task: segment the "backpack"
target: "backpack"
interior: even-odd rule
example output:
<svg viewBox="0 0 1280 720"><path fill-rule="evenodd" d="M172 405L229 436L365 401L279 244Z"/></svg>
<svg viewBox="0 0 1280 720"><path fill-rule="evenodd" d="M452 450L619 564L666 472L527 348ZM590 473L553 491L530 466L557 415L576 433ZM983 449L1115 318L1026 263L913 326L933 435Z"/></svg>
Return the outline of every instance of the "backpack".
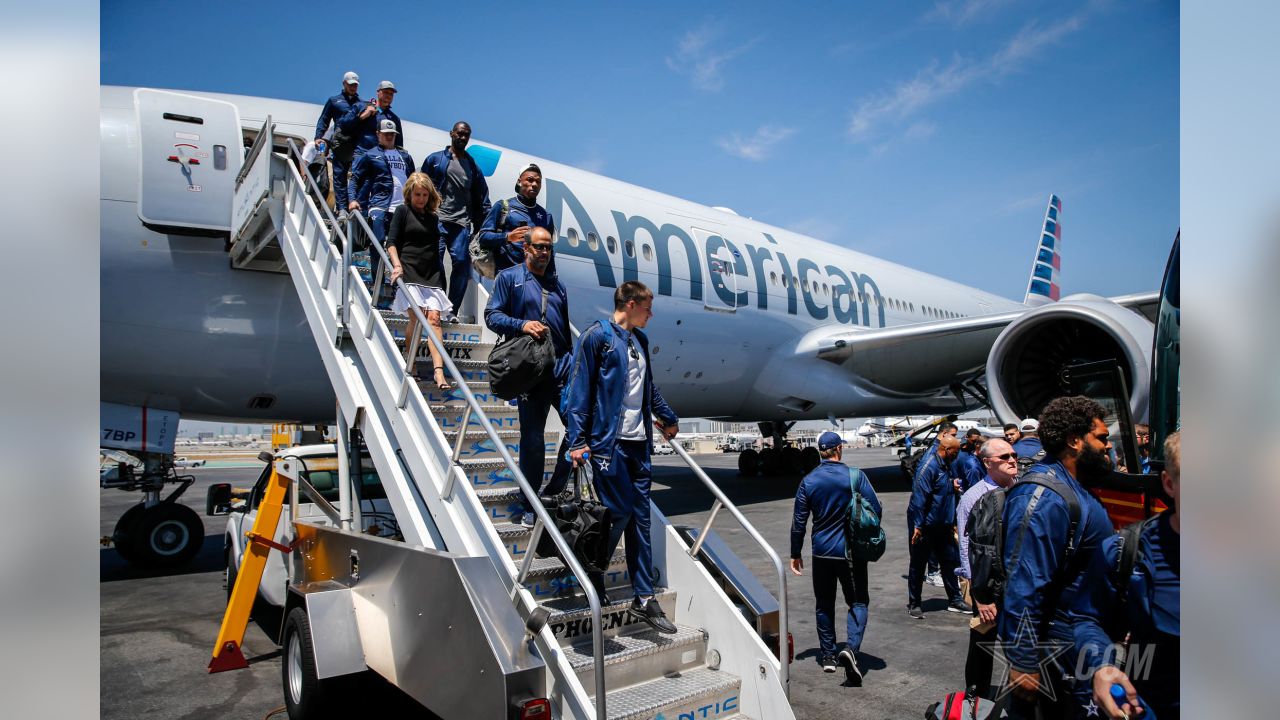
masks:
<svg viewBox="0 0 1280 720"><path fill-rule="evenodd" d="M970 691L949 693L943 700L934 703L925 710L925 720L981 720L1008 717L1004 702L995 702L979 696L971 687Z"/></svg>
<svg viewBox="0 0 1280 720"><path fill-rule="evenodd" d="M1128 624L1127 611L1129 580L1141 554L1141 537L1150 524L1158 520L1159 514L1145 519L1134 522L1124 527L1117 533L1119 537L1117 560L1115 566L1109 570L1109 578L1117 591L1116 610L1115 617L1119 623Z"/></svg>
<svg viewBox="0 0 1280 720"><path fill-rule="evenodd" d="M845 536L846 544L845 554L848 561L876 562L884 553L886 537L879 520L869 501L857 491L857 480L865 474L859 469L851 467L848 470L851 492L851 499L848 512Z"/></svg>
<svg viewBox="0 0 1280 720"><path fill-rule="evenodd" d="M522 333L513 337L504 337L492 350L488 359L488 372L490 387L494 395L506 400L514 400L553 374L555 364L554 347L549 335L539 340ZM542 289L541 320L545 325L546 319L545 313L548 292Z"/></svg>
<svg viewBox="0 0 1280 720"><path fill-rule="evenodd" d="M965 531L969 539L969 560L971 580L971 594L974 600L983 604L996 604L1003 597L1008 569L1004 564L1005 511L1006 496L1009 489L995 488L982 496L975 504L966 523ZM1038 472L1027 475L1017 482L1038 485L1020 521L1022 529L1018 535L1010 565L1016 564L1019 556L1027 522L1046 489L1058 494L1068 505L1069 527L1066 559L1073 557L1078 546L1081 527L1081 507L1075 492L1050 469L1047 473Z"/></svg>
<svg viewBox="0 0 1280 720"><path fill-rule="evenodd" d="M493 279L496 275L496 265L492 250L482 247L479 240L481 230L477 227L469 243L469 253L472 263L472 267L485 278ZM501 230L507 218L509 211L509 203L508 199L502 199L500 207L500 211L494 229Z"/></svg>
<svg viewBox="0 0 1280 720"><path fill-rule="evenodd" d="M608 322L600 322L600 326L604 341L599 347L597 362L598 366L606 353L611 349L612 341L612 325ZM571 404L571 389L573 385L572 375L561 391L559 408L561 416L567 417L569 408ZM576 373L577 367L576 362L572 370ZM585 337L587 333L583 332L581 337ZM579 349L581 346L581 339L579 339ZM590 333L590 328L586 331Z"/></svg>
<svg viewBox="0 0 1280 720"><path fill-rule="evenodd" d="M1020 478L1026 476L1032 466L1041 462L1045 458L1047 454L1043 447L1031 456L1026 457L1018 456L1017 463L1018 469L1017 476Z"/></svg>

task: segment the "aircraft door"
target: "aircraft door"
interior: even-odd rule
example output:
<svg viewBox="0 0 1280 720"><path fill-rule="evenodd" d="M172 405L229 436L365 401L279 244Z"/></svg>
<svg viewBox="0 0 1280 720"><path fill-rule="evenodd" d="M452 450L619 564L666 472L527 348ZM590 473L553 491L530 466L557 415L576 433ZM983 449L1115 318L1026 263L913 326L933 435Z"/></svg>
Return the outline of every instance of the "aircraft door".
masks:
<svg viewBox="0 0 1280 720"><path fill-rule="evenodd" d="M184 94L139 88L134 94L139 140L139 171L138 216L145 226L155 230L180 234L217 234L230 232L232 204L236 177L241 167L243 155L240 122L237 107L231 103Z"/></svg>
<svg viewBox="0 0 1280 720"><path fill-rule="evenodd" d="M709 283L703 294L705 310L734 313L737 308L746 304L746 293L738 291L738 274L745 274L745 261L738 250L734 248L719 234L698 228L692 228L697 242L706 249L705 257L707 264Z"/></svg>

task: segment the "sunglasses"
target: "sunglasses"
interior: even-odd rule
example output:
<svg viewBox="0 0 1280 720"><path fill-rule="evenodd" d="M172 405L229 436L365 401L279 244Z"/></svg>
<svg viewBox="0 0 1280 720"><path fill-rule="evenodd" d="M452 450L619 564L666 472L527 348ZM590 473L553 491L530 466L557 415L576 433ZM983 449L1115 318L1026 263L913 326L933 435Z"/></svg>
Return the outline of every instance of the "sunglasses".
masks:
<svg viewBox="0 0 1280 720"><path fill-rule="evenodd" d="M1001 462L1006 462L1012 460L1016 460L1019 456L1015 453L1004 453L1006 454L990 456L985 459L990 460L995 460Z"/></svg>
<svg viewBox="0 0 1280 720"><path fill-rule="evenodd" d="M552 248L552 245L547 243L537 243L535 244L529 244L528 248L534 251L541 252L550 252Z"/></svg>

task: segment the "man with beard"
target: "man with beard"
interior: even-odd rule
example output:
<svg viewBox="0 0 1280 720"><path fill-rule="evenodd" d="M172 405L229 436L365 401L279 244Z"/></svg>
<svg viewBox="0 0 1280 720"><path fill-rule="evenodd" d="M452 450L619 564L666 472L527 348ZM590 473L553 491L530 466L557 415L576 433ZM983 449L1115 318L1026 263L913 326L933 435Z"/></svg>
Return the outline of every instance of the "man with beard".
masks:
<svg viewBox="0 0 1280 720"><path fill-rule="evenodd" d="M1003 560L1007 575L1003 601L997 617L998 639L1009 665L1009 682L1013 695L1009 708L1009 718L1056 720L1070 717L1072 683L1070 672L1074 669L1073 630L1068 611L1072 607L1071 590L1089 559L1112 533L1112 524L1102 504L1087 488L1106 478L1111 471L1109 430L1103 420L1107 410L1084 395L1054 399L1041 413L1038 430L1046 455L1043 461L1031 467L1025 478L1008 491L1004 512ZM1078 522L1074 527L1065 493L1072 493L1079 507Z"/></svg>

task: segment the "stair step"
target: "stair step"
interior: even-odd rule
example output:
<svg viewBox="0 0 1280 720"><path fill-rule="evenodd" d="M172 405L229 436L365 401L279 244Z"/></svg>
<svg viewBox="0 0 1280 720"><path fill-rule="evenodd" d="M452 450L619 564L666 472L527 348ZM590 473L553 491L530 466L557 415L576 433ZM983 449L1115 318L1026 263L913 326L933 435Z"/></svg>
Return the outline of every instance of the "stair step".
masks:
<svg viewBox="0 0 1280 720"><path fill-rule="evenodd" d="M467 405L466 397L459 388L455 387L442 391L436 389L434 382L429 379L419 381L418 385L424 397L429 405L436 405L461 408ZM467 382L467 386L472 392L478 402L483 405L494 405L509 402L493 394L490 389L488 382Z"/></svg>
<svg viewBox="0 0 1280 720"><path fill-rule="evenodd" d="M500 457L482 458L473 459L464 458L460 460L460 465L464 475L471 484L479 490L484 489L507 488L518 491L517 487L509 469ZM549 481L557 461L555 456L548 456L544 459L542 483L542 487Z"/></svg>
<svg viewBox="0 0 1280 720"><path fill-rule="evenodd" d="M576 579L564 564L556 557L536 558L531 565L531 569L524 585L536 599L540 601L554 597L578 594L582 592ZM626 568L624 550L620 542L618 550L614 554L604 575L605 584L607 591L630 586L630 578ZM514 559L518 568L524 555Z"/></svg>
<svg viewBox="0 0 1280 720"><path fill-rule="evenodd" d="M455 361L455 365L462 379L469 383L489 383L489 374L487 361L479 360L471 361ZM420 353L415 369L419 377L432 379L434 370L434 366L429 357L422 357ZM451 375L446 371L446 379L452 379Z"/></svg>
<svg viewBox="0 0 1280 720"><path fill-rule="evenodd" d="M519 428L518 407L506 404L481 403L481 409L493 427L499 430L514 430ZM445 432L454 431L459 427L466 412L466 406L451 406L440 404L432 404L430 409L437 422ZM468 427L478 429L482 427L480 417L473 413L467 419Z"/></svg>
<svg viewBox="0 0 1280 720"><path fill-rule="evenodd" d="M487 457L500 458L497 448L487 432L477 428L469 428L464 435L459 459L475 459ZM513 458L518 459L520 436L519 430L498 430L496 434ZM543 433L543 454L554 454L560 441L559 433ZM443 431L448 443L452 448L459 434L455 429Z"/></svg>
<svg viewBox="0 0 1280 720"><path fill-rule="evenodd" d="M547 625L563 645L581 642L591 637L591 613L585 594L580 593L575 595L555 598L543 601L541 605L553 611ZM602 619L605 637L638 633L648 629L648 625L626 613L634 596L634 590L628 586L612 590L608 593L613 600L602 607ZM675 591L659 589L655 595L673 623L676 615L676 595Z"/></svg>
<svg viewBox="0 0 1280 720"><path fill-rule="evenodd" d="M731 674L706 668L700 668L620 689L610 689L607 698L607 709L609 720L648 720L660 713L671 719L682 717L699 718L728 718L740 707L740 678ZM594 685L586 686L588 693L593 695Z"/></svg>
<svg viewBox="0 0 1280 720"><path fill-rule="evenodd" d="M677 627L677 632L667 635L644 626L645 630L632 634L609 637L604 640L604 665L606 688L624 687L653 680L674 674L691 671L705 665L706 635L700 628ZM581 641L565 648L566 655L579 678L584 688L594 688L595 670L591 640L589 636Z"/></svg>

